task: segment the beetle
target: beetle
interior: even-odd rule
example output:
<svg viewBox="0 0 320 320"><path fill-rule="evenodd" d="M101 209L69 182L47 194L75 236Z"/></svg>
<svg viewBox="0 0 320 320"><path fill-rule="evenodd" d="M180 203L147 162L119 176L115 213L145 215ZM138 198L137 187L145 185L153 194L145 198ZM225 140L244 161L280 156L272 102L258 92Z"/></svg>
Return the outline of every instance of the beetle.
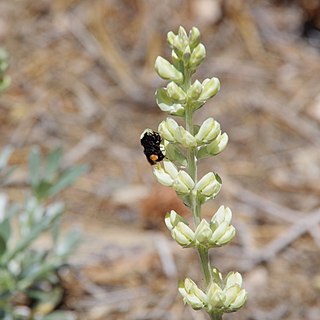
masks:
<svg viewBox="0 0 320 320"><path fill-rule="evenodd" d="M141 135L140 140L140 142L144 149L144 153L148 161L151 165L155 165L158 162L162 161L165 157L161 149L161 143L162 139L159 133L154 131L150 129L146 129Z"/></svg>

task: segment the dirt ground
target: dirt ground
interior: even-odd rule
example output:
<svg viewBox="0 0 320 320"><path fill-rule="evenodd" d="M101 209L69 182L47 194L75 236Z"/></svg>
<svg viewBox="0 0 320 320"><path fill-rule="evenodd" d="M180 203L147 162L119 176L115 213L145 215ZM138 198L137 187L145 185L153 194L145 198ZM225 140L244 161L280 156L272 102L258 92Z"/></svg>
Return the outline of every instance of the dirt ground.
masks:
<svg viewBox="0 0 320 320"><path fill-rule="evenodd" d="M0 45L9 51L12 86L0 99L0 145L12 144L15 149L11 162L20 166L14 179L25 179L27 153L37 144L45 153L56 146L64 146L66 163L88 163L91 170L62 196L68 207L65 219L65 227L78 225L83 231L83 242L71 261L72 269L65 278L66 296L61 308L70 309L77 319L110 320L205 319L205 315L185 307L177 293L177 281L187 276L200 281L198 261L194 251L181 249L170 238L163 225L163 214L171 208L185 209L170 190L157 184L139 143L140 134L147 127L157 129L158 123L167 116L156 107L154 91L163 84L152 68L157 55L170 56L165 34L181 25L188 29L195 25L201 30L208 57L195 76L200 79L215 76L221 80L222 88L219 94L198 112L198 122L211 115L220 122L231 141L225 151L216 158L200 162L201 172L216 171L223 178L223 187L217 199L204 207L204 214L209 216L222 204L229 206L233 212L237 235L231 245L212 251L212 261L222 271L238 270L244 273L244 286L249 294L248 305L236 314L227 315L224 319L251 320L320 320L320 31L320 9L317 1L293 1L133 0L0 0ZM22 187L7 187L13 199L22 199Z"/></svg>

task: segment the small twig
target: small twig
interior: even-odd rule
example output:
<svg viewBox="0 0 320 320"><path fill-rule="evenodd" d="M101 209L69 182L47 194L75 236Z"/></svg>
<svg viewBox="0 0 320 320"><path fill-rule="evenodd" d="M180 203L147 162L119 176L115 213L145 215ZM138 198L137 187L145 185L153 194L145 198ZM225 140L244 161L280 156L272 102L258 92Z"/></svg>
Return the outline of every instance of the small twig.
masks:
<svg viewBox="0 0 320 320"><path fill-rule="evenodd" d="M284 249L288 246L294 241L305 233L312 229L316 225L320 222L320 210L315 211L315 212L308 214L308 216L301 218L295 223L285 232L283 233L277 238L262 249L258 250L260 251L249 265L247 266L246 271L249 271L257 265L263 262L267 262L273 259L276 255L278 253Z"/></svg>

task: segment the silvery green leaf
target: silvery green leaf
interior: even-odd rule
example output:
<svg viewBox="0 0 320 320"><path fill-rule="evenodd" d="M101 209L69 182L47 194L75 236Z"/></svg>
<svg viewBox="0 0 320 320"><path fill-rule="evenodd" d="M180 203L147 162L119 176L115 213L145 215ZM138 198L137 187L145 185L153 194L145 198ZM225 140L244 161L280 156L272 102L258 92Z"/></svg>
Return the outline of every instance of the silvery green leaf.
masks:
<svg viewBox="0 0 320 320"><path fill-rule="evenodd" d="M177 144L172 143L168 143L165 147L166 156L170 161L178 163L181 166L187 166L187 161L186 157L181 150Z"/></svg>
<svg viewBox="0 0 320 320"><path fill-rule="evenodd" d="M68 169L63 172L61 177L59 179L48 191L48 196L52 197L53 196L54 196L61 191L69 186L74 183L77 178L88 171L88 166L84 165L78 165L80 166L75 166Z"/></svg>
<svg viewBox="0 0 320 320"><path fill-rule="evenodd" d="M50 153L47 158L47 164L46 168L45 175L46 180L50 181L54 179L54 178L58 173L63 152L62 148L57 148L51 152Z"/></svg>
<svg viewBox="0 0 320 320"><path fill-rule="evenodd" d="M38 148L33 148L29 156L29 179L31 186L35 187L36 186L39 184L41 175L41 157Z"/></svg>
<svg viewBox="0 0 320 320"><path fill-rule="evenodd" d="M66 257L72 253L79 243L81 235L79 231L80 230L73 230L69 232L68 232L66 236L61 239L60 240L57 244L56 248L55 249L55 253L60 257Z"/></svg>

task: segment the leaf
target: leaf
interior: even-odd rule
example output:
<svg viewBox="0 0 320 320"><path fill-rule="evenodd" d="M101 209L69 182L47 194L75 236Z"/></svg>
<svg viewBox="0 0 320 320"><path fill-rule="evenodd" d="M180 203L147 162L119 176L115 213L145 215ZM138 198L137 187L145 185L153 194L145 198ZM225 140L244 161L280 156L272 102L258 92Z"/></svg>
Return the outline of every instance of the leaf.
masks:
<svg viewBox="0 0 320 320"><path fill-rule="evenodd" d="M165 147L165 154L168 159L173 162L177 162L179 165L183 166L187 166L187 161L186 157L181 151L177 145L173 143L167 143Z"/></svg>
<svg viewBox="0 0 320 320"><path fill-rule="evenodd" d="M57 255L61 257L66 257L71 254L76 247L79 243L80 239L80 232L77 230L73 230L69 232L68 232L66 236L62 239L61 239L57 245L55 250Z"/></svg>
<svg viewBox="0 0 320 320"><path fill-rule="evenodd" d="M0 223L0 234L6 242L7 242L11 234L11 227L10 220L7 218Z"/></svg>
<svg viewBox="0 0 320 320"><path fill-rule="evenodd" d="M0 234L0 256L1 256L5 253L7 246L7 244L5 243L7 243L3 235Z"/></svg>
<svg viewBox="0 0 320 320"><path fill-rule="evenodd" d="M73 184L76 179L81 175L87 172L88 170L88 166L84 165L80 165L78 166L72 167L64 171L61 177L56 184L51 187L48 194L49 196L53 196L55 195L72 184Z"/></svg>
<svg viewBox="0 0 320 320"><path fill-rule="evenodd" d="M45 175L45 179L48 181L52 181L57 174L59 169L60 163L63 153L63 152L62 148L57 148L54 150L48 155L47 162L46 170Z"/></svg>
<svg viewBox="0 0 320 320"><path fill-rule="evenodd" d="M34 149L30 152L29 159L29 181L31 185L33 187L39 184L41 175L41 157L38 148L32 148Z"/></svg>

